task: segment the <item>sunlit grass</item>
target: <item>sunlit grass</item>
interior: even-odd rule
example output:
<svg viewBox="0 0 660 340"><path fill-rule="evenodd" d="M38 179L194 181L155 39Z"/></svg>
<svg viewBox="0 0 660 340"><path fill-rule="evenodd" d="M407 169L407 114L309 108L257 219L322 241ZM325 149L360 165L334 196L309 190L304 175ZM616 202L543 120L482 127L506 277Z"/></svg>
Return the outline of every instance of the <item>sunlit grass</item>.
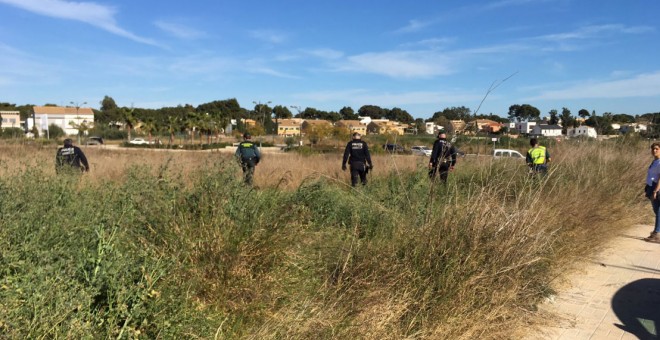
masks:
<svg viewBox="0 0 660 340"><path fill-rule="evenodd" d="M648 217L647 207L639 193L649 157L645 146L613 142L557 145L550 150L554 160L548 177L529 177L524 162L494 161L487 157L462 157L446 186L428 182L425 157L374 155L375 170L367 187L350 189L348 173L341 171L341 154L309 155L266 153L256 172L256 189L244 186L231 152L179 152L85 148L93 170L84 176L56 177L53 166L55 146L0 145L0 332L12 338L52 337L235 338L271 339L290 338L383 338L505 338L533 321L535 305L550 293L559 274L632 223Z"/></svg>

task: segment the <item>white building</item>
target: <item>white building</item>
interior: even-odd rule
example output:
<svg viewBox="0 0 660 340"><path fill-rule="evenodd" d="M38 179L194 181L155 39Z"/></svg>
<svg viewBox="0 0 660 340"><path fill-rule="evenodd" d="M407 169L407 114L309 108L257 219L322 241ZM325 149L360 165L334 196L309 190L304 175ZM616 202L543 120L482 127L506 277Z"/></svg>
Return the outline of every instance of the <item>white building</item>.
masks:
<svg viewBox="0 0 660 340"><path fill-rule="evenodd" d="M358 121L359 120L361 124L367 125L371 123L372 121L371 117L367 116L360 116L362 117L358 117Z"/></svg>
<svg viewBox="0 0 660 340"><path fill-rule="evenodd" d="M532 121L528 122L516 122L515 125L516 130L517 130L522 134L529 134L533 131L531 130L538 124L535 122Z"/></svg>
<svg viewBox="0 0 660 340"><path fill-rule="evenodd" d="M634 123L632 124L627 124L620 127L619 131L622 133L629 133L633 132L638 133L647 131L647 126L643 124Z"/></svg>
<svg viewBox="0 0 660 340"><path fill-rule="evenodd" d="M568 128L567 131L567 136L570 137L578 137L582 136L594 138L597 138L597 133L595 129L595 128L583 125L583 126L578 127L574 128Z"/></svg>
<svg viewBox="0 0 660 340"><path fill-rule="evenodd" d="M77 125L84 124L91 128L94 124L94 114L91 108L85 108L49 106L34 106L33 109L34 115L34 119L31 117L27 119L27 125L28 131L32 129L35 124L41 136L45 135L49 125L54 124L62 128L67 135L77 135L79 131L75 126Z"/></svg>
<svg viewBox="0 0 660 340"><path fill-rule="evenodd" d="M535 135L549 137L555 137L562 136L562 127L558 125L541 124L537 124L539 125L534 126L531 132L532 135Z"/></svg>
<svg viewBox="0 0 660 340"><path fill-rule="evenodd" d="M426 122L425 125L426 129L426 133L429 134L434 135L439 131L444 129L444 127L436 124L432 122Z"/></svg>
<svg viewBox="0 0 660 340"><path fill-rule="evenodd" d="M0 128L21 128L20 116L20 112L18 111L0 111L0 115L2 119L2 121L0 125Z"/></svg>

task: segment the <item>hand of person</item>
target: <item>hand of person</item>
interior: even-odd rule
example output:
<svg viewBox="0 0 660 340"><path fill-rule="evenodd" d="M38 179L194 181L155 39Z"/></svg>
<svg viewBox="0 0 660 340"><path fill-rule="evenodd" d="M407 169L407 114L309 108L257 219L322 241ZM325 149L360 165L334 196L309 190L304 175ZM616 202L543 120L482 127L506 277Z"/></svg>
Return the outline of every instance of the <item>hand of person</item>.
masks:
<svg viewBox="0 0 660 340"><path fill-rule="evenodd" d="M368 165L368 168L371 170L373 170L373 164L369 164L371 165Z"/></svg>
<svg viewBox="0 0 660 340"><path fill-rule="evenodd" d="M342 164L342 171L346 171L347 168L345 164Z"/></svg>
<svg viewBox="0 0 660 340"><path fill-rule="evenodd" d="M452 171L454 170L454 166L450 166L449 170Z"/></svg>
<svg viewBox="0 0 660 340"><path fill-rule="evenodd" d="M433 163L430 162L428 165L428 168L431 169L433 168Z"/></svg>

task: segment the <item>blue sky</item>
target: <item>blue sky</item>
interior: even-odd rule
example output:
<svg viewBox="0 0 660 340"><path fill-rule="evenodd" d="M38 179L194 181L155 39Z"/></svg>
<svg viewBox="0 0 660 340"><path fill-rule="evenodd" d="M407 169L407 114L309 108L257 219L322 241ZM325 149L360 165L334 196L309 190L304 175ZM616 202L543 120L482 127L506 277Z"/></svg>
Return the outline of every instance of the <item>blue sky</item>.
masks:
<svg viewBox="0 0 660 340"><path fill-rule="evenodd" d="M87 102L96 109L105 94L113 97L119 106L156 108L236 98L244 108L254 108L253 102L337 111L345 106L377 105L386 108L401 107L417 118L426 118L449 106L467 106L474 112L490 87L497 86L484 101L478 113L506 115L511 104L532 104L546 116L549 110L567 107L575 114L582 108L601 114L605 112L636 114L660 111L660 0L573 0L415 1L365 0L306 1L202 0L174 1L134 0L80 1L54 0L0 0L0 101L20 104L65 104Z"/></svg>

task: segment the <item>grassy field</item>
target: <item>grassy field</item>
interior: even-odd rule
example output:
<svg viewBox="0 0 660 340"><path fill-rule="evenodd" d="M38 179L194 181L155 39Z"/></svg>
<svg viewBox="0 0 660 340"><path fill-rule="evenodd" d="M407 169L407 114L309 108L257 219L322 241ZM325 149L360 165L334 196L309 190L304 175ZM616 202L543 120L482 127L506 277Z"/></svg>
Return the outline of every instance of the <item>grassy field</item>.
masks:
<svg viewBox="0 0 660 340"><path fill-rule="evenodd" d="M561 274L583 256L597 252L605 241L633 223L648 222L650 212L640 193L649 157L647 144L618 141L606 142L558 143L551 150L554 162L547 178L529 178L524 164L479 157L461 159L447 186L428 182L424 156L374 156L375 170L366 188L350 189L348 174L340 171L340 155L303 156L287 154L266 154L254 180L259 189L245 187L240 181L240 171L229 153L134 150L85 149L93 167L85 176L55 177L53 146L0 145L0 332L10 338L202 338L245 339L316 338L326 339L511 338L536 322L536 305L551 293Z"/></svg>

